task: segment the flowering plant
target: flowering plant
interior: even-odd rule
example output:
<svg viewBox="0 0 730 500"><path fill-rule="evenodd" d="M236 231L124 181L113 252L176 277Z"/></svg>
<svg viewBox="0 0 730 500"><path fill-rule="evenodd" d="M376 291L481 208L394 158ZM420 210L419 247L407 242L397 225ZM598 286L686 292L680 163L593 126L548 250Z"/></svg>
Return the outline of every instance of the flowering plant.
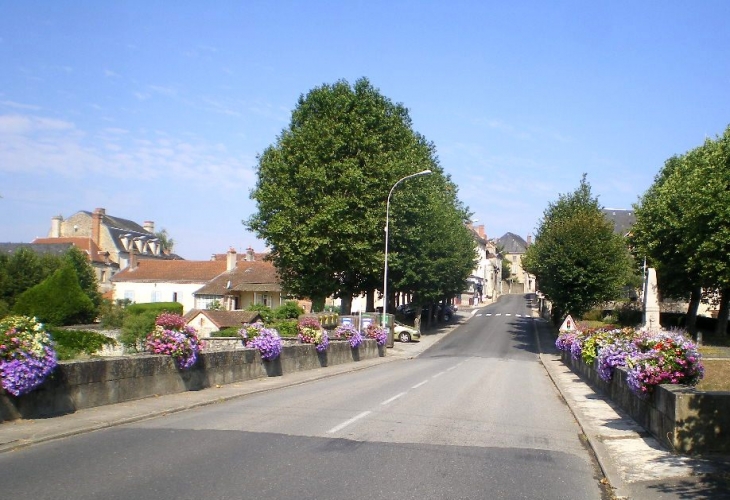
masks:
<svg viewBox="0 0 730 500"><path fill-rule="evenodd" d="M329 338L327 332L322 327L317 318L309 316L303 318L299 321L297 326L299 339L303 343L310 343L314 344L318 352L324 352L328 348L329 342Z"/></svg>
<svg viewBox="0 0 730 500"><path fill-rule="evenodd" d="M379 346L385 345L387 341L387 334L386 330L374 324L369 324L366 330L366 337L368 338L375 339Z"/></svg>
<svg viewBox="0 0 730 500"><path fill-rule="evenodd" d="M277 330L272 328L266 328L262 322L257 322L252 324L244 324L242 328L238 332L244 340L245 346L257 349L260 353L263 360L274 360L280 355L283 345L283 341L279 335Z"/></svg>
<svg viewBox="0 0 730 500"><path fill-rule="evenodd" d="M628 377L627 382L632 391L640 395L650 393L653 386L664 383L695 385L704 377L704 368L701 362L701 356L695 344L680 332L671 332L661 331L657 333L640 336L636 342L639 353L627 358Z"/></svg>
<svg viewBox="0 0 730 500"><path fill-rule="evenodd" d="M181 315L170 313L161 313L155 321L155 329L146 337L146 351L156 354L164 354L172 356L180 369L189 369L194 365L202 346L195 329L186 325Z"/></svg>
<svg viewBox="0 0 730 500"><path fill-rule="evenodd" d="M625 367L627 371L627 383L632 392L640 396L644 396L651 392L654 386L663 383L697 385L704 375L704 370L697 347L683 332L660 331L656 332L637 331L632 328L600 330L579 332L561 333L556 341L556 347L561 350L569 351L574 359L580 357L589 364L596 360L599 375L603 380L610 381L616 367Z"/></svg>
<svg viewBox="0 0 730 500"><path fill-rule="evenodd" d="M343 338L348 341L353 349L357 348L361 345L364 340L362 336L358 330L352 325L343 325L338 326L335 330L335 334L338 339Z"/></svg>
<svg viewBox="0 0 730 500"><path fill-rule="evenodd" d="M50 335L45 330L42 324L34 318L23 316L10 316L0 320L0 377L2 387L11 394L18 396L28 393L40 385L57 365L57 359Z"/></svg>

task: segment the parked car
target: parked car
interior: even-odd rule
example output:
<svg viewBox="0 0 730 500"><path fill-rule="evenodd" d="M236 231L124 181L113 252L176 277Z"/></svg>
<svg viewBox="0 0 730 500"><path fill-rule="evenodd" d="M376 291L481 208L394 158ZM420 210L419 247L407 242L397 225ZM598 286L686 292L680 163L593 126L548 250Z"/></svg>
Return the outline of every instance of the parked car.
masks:
<svg viewBox="0 0 730 500"><path fill-rule="evenodd" d="M409 342L415 339L420 339L421 335L419 331L412 327L396 321L394 323L394 337L401 342Z"/></svg>
<svg viewBox="0 0 730 500"><path fill-rule="evenodd" d="M406 319L410 321L415 319L415 310L413 305L411 303L399 305L395 312L402 314ZM454 305L446 305L446 306L443 312L443 320L447 322L451 321L455 315L456 310ZM434 309L434 317L436 318L440 316L441 310L441 305L437 304ZM426 306L422 308L421 314L425 318L429 313L429 308Z"/></svg>

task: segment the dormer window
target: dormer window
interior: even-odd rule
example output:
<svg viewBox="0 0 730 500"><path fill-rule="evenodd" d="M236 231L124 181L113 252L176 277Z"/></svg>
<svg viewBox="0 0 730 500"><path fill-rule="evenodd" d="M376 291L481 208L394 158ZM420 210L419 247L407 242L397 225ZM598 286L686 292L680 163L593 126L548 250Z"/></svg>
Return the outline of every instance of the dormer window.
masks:
<svg viewBox="0 0 730 500"><path fill-rule="evenodd" d="M120 237L120 241L125 251L129 251L130 249L130 241L131 235L129 234L125 234Z"/></svg>

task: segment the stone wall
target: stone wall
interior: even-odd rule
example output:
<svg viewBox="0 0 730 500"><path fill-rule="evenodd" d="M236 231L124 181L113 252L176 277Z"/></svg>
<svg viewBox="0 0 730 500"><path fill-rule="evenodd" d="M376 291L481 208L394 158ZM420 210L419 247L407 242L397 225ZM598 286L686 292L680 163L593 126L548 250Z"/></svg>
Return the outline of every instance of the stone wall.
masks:
<svg viewBox="0 0 730 500"><path fill-rule="evenodd" d="M28 394L18 397L11 396L0 389L0 421L40 418L69 413L82 409L134 400L142 398L202 389L215 386L296 372L379 357L385 354L385 350L369 338L357 349L353 350L347 341L331 341L326 353L318 353L312 344L285 345L279 358L273 361L263 361L256 349L233 349L202 353L194 367L186 371L179 370L170 356L145 354L121 357L111 357L81 361L61 362L50 378L40 387Z"/></svg>
<svg viewBox="0 0 730 500"><path fill-rule="evenodd" d="M627 373L624 369L616 369L610 383L602 380L593 366L585 364L582 360L574 360L568 352L562 352L562 360L590 384L605 394L658 440L671 449L683 454L730 453L730 392L702 392L687 386L666 384L655 387L654 391L645 399L640 398L630 391L626 381Z"/></svg>

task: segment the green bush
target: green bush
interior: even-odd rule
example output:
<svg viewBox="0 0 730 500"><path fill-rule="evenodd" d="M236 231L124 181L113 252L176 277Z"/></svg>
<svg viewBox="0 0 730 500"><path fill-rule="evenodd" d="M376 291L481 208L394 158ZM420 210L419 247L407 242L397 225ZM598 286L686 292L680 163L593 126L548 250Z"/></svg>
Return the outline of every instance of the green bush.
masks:
<svg viewBox="0 0 730 500"><path fill-rule="evenodd" d="M96 315L96 309L92 301L81 289L75 270L70 264L65 264L48 278L19 295L13 309L14 313L37 318L42 323L59 326L92 322Z"/></svg>
<svg viewBox="0 0 730 500"><path fill-rule="evenodd" d="M152 312L156 316L164 312L183 315L183 305L177 302L154 302L152 303L136 303L128 305L125 310L128 315L137 315Z"/></svg>
<svg viewBox="0 0 730 500"><path fill-rule="evenodd" d="M278 320L271 322L270 327L276 329L279 333L281 337L285 337L289 338L293 337L297 337L298 333L297 326L298 321L295 319L285 319L283 320Z"/></svg>
<svg viewBox="0 0 730 500"><path fill-rule="evenodd" d="M603 310L600 308L595 308L583 314L582 320L587 321L601 321L603 318Z"/></svg>
<svg viewBox="0 0 730 500"><path fill-rule="evenodd" d="M212 337L238 337L238 332L240 328L236 327L230 327L215 332L211 332L210 335Z"/></svg>
<svg viewBox="0 0 730 500"><path fill-rule="evenodd" d="M102 327L107 328L121 328L123 324L124 319L127 315L126 308L130 303L129 299L119 300L113 302L107 299L103 299L100 308L99 316Z"/></svg>
<svg viewBox="0 0 730 500"><path fill-rule="evenodd" d="M271 308L265 305L261 304L252 304L246 309L249 311L254 311L259 312L264 323L269 323L273 318L273 313Z"/></svg>
<svg viewBox="0 0 730 500"><path fill-rule="evenodd" d="M138 351L143 351L145 339L155 328L155 321L158 315L155 311L148 310L129 315L125 317L122 328L122 333L120 336L120 340L123 345Z"/></svg>
<svg viewBox="0 0 730 500"><path fill-rule="evenodd" d="M278 307L273 310L273 318L278 320L291 319L297 319L300 315L304 314L304 310L299 305L296 301L287 301L282 305Z"/></svg>
<svg viewBox="0 0 730 500"><path fill-rule="evenodd" d="M92 355L96 353L105 346L113 346L117 345L116 340L96 332L80 330L68 330L56 328L49 328L49 333L54 341L57 354L59 359L73 359L81 354Z"/></svg>

